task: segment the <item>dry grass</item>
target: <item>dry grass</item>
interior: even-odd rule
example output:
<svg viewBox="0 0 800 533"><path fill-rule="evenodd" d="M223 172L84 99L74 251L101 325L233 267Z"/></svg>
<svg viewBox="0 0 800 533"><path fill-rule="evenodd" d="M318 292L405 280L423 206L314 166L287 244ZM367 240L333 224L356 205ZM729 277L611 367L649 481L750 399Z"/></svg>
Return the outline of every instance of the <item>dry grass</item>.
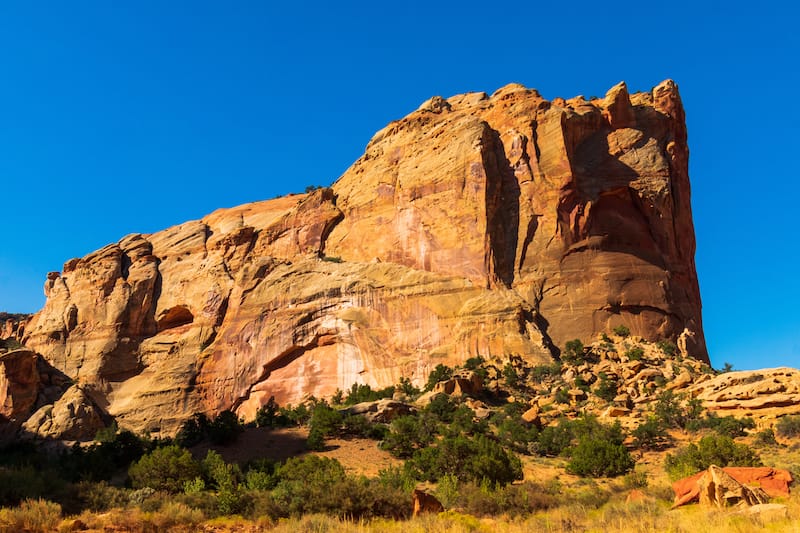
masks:
<svg viewBox="0 0 800 533"><path fill-rule="evenodd" d="M78 517L90 531L167 532L200 531L211 533L235 532L244 533L263 531L278 533L494 533L522 533L533 531L546 533L607 532L632 533L748 533L756 531L800 533L800 495L796 494L783 502L789 508L789 518L763 523L757 518L737 514L733 511L707 510L696 505L670 510L668 502L656 500L627 504L618 499L595 509L573 504L517 518L502 517L480 518L451 510L437 515L425 515L406 521L379 519L368 521L347 521L324 515L309 515L299 518L280 520L276 524L266 519L254 521L236 517L225 517L203 521L202 514L181 504L165 504L159 512L143 512L136 509L115 511L101 514L85 514ZM28 529L32 531L52 531L52 519L50 529ZM20 531L19 527L2 531ZM65 520L63 524L72 524L73 520Z"/></svg>
<svg viewBox="0 0 800 533"><path fill-rule="evenodd" d="M0 532L7 533L24 531L33 533L54 531L61 518L61 505L40 499L38 500L25 500L16 508L0 508Z"/></svg>

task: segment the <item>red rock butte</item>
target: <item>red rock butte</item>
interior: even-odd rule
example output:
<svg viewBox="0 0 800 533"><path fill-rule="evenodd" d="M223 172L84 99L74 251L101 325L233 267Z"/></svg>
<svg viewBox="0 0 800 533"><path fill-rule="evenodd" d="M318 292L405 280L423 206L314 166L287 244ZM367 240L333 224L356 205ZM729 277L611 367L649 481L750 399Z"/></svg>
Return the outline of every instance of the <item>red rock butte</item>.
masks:
<svg viewBox="0 0 800 533"><path fill-rule="evenodd" d="M695 242L691 212L687 138L683 109L676 84L669 79L648 92L630 94L621 82L600 99L545 100L535 91L513 83L494 92L431 98L407 117L389 124L371 139L364 154L330 188L234 207L152 234L131 234L47 276L45 307L26 324L23 342L69 378L95 409L115 417L120 426L139 431L174 432L191 413L232 409L248 419L272 395L281 403L299 402L305 395L328 396L357 382L383 388L406 376L419 384L438 363L453 365L479 355L489 359L519 356L535 363L551 361L568 340L579 338L586 342L620 324L648 340L670 339L686 354L707 361L694 256Z"/></svg>

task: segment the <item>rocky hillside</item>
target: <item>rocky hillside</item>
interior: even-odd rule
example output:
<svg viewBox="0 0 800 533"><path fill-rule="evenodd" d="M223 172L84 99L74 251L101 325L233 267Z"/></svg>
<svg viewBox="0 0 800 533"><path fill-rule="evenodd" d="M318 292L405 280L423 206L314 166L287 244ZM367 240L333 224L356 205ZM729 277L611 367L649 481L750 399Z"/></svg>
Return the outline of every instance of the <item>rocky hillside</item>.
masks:
<svg viewBox="0 0 800 533"><path fill-rule="evenodd" d="M544 100L535 90L511 84L489 96L481 92L428 100L416 111L376 133L360 159L330 188L231 208L150 235L132 234L50 274L45 282L46 304L25 326L22 341L69 385L60 400L90 421L116 419L120 426L140 432L173 433L191 413L232 409L247 419L272 395L283 405L310 394L323 397L358 382L381 388L407 377L419 384L437 364L455 365L475 356L538 364L560 357L568 339L590 339L623 323L642 340L675 342L679 355L707 362L696 273L684 114L676 85L669 79L648 92L629 94L623 83L613 87L603 99ZM29 419L28 432L58 437L57 407L42 407Z"/></svg>

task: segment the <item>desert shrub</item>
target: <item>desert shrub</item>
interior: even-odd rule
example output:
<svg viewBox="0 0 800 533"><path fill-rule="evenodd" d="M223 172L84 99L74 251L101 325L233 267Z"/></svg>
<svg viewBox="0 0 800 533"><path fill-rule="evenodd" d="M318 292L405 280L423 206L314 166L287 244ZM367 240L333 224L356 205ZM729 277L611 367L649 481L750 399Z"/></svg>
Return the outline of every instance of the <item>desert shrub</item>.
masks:
<svg viewBox="0 0 800 533"><path fill-rule="evenodd" d="M358 436L369 438L375 436L379 441L383 435L379 432L374 432L373 430L376 426L370 423L364 415L349 415L343 417L342 424L342 432L347 435Z"/></svg>
<svg viewBox="0 0 800 533"><path fill-rule="evenodd" d="M600 373L599 377L600 377L599 381L594 392L595 395L608 402L611 402L617 395L617 385L615 381L609 380L605 373Z"/></svg>
<svg viewBox="0 0 800 533"><path fill-rule="evenodd" d="M638 345L627 350L624 354L628 359L633 361L637 361L642 359L644 355L644 349Z"/></svg>
<svg viewBox="0 0 800 533"><path fill-rule="evenodd" d="M458 406L457 402L447 395L442 393L434 396L428 405L424 408L423 413L431 415L434 420L448 424L453 421L453 417Z"/></svg>
<svg viewBox="0 0 800 533"><path fill-rule="evenodd" d="M220 413L212 420L207 429L207 436L212 443L219 445L225 445L236 441L239 435L244 431L244 427L236 414L229 410L225 410Z"/></svg>
<svg viewBox="0 0 800 533"><path fill-rule="evenodd" d="M150 523L158 531L172 530L179 527L182 529L188 528L195 529L191 526L196 526L205 519L204 513L197 509L189 506L182 502L172 501L168 501L163 502L157 512L145 517L144 524Z"/></svg>
<svg viewBox="0 0 800 533"><path fill-rule="evenodd" d="M0 509L0 531L16 532L23 531L33 533L44 533L55 531L57 526L61 519L61 505L41 499L26 499L15 508L6 508Z"/></svg>
<svg viewBox="0 0 800 533"><path fill-rule="evenodd" d="M408 469L401 466L392 466L379 471L377 479L380 487L387 487L400 490L406 493L410 493L417 484L417 480L412 476Z"/></svg>
<svg viewBox="0 0 800 533"><path fill-rule="evenodd" d="M380 390L373 390L368 384L358 384L354 383L348 392L344 402L345 405L353 405L358 403L374 401L385 398L391 398L394 393L394 387L390 386Z"/></svg>
<svg viewBox="0 0 800 533"><path fill-rule="evenodd" d="M433 389L438 382L450 379L453 375L453 369L447 366L442 364L438 364L433 371L429 374L428 379L426 383L425 390L429 391Z"/></svg>
<svg viewBox="0 0 800 533"><path fill-rule="evenodd" d="M508 416L504 416L495 422L497 426L497 435L501 443L509 448L522 453L527 453L529 448L529 443L537 441L538 435L538 431L536 427L530 427L522 420L518 417Z"/></svg>
<svg viewBox="0 0 800 533"><path fill-rule="evenodd" d="M401 377L398 385L401 392L406 395L412 397L416 397L421 393L420 389L413 385L408 377Z"/></svg>
<svg viewBox="0 0 800 533"><path fill-rule="evenodd" d="M449 500L450 507L455 507L470 515L482 517L494 517L502 514L513 517L529 515L537 511L553 508L559 506L559 499L558 494L538 484L528 481L521 484L517 484L494 487L484 483L472 482L458 483Z"/></svg>
<svg viewBox="0 0 800 533"><path fill-rule="evenodd" d="M74 488L81 509L88 509L94 512L99 512L118 507L124 507L129 501L129 495L127 490L110 485L106 482L94 482L84 481L77 484Z"/></svg>
<svg viewBox="0 0 800 533"><path fill-rule="evenodd" d="M537 443L535 450L539 455L553 457L560 455L565 452L572 442L572 434L571 429L567 420L561 419L556 427L551 425L544 428L539 434Z"/></svg>
<svg viewBox="0 0 800 533"><path fill-rule="evenodd" d="M760 446L773 446L778 444L773 429L768 428L758 432L755 436L754 443Z"/></svg>
<svg viewBox="0 0 800 533"><path fill-rule="evenodd" d="M556 403L562 404L566 404L570 403L570 397L567 389L562 387L557 390L554 399Z"/></svg>
<svg viewBox="0 0 800 533"><path fill-rule="evenodd" d="M565 418L560 419L556 426L551 425L544 428L539 434L535 448L535 452L544 456L554 456L563 455L570 456L574 444L582 440L589 439L603 440L611 444L617 445L622 444L624 437L621 427L618 422L612 425L605 425L599 422L595 416L585 415L572 421Z"/></svg>
<svg viewBox="0 0 800 533"><path fill-rule="evenodd" d="M628 337L631 333L629 328L624 325L620 325L613 328L613 332L617 335L621 337Z"/></svg>
<svg viewBox="0 0 800 533"><path fill-rule="evenodd" d="M0 467L0 505L9 506L16 505L26 499L40 498L50 495L54 484L60 482L58 478L51 477L47 480L45 475L31 466L22 466L20 467Z"/></svg>
<svg viewBox="0 0 800 533"><path fill-rule="evenodd" d="M582 343L579 339L575 339L566 342L564 350L561 355L561 360L574 364L578 364L584 361L584 347Z"/></svg>
<svg viewBox="0 0 800 533"><path fill-rule="evenodd" d="M397 490L392 490L376 481L346 476L343 467L336 460L312 456L290 459L276 471L279 481L272 493L278 508L285 514L297 516L312 513L322 513L340 517L360 518L383 515L393 516L398 514L397 509L400 505L402 509L409 508L407 494Z"/></svg>
<svg viewBox="0 0 800 533"><path fill-rule="evenodd" d="M622 486L624 490L629 491L633 489L640 489L648 486L648 480L646 472L639 472L633 471L624 475L622 479Z"/></svg>
<svg viewBox="0 0 800 533"><path fill-rule="evenodd" d="M195 413L192 417L184 422L181 427L176 436L176 441L178 445L185 447L190 447L202 442L206 435L210 422L207 416L202 413Z"/></svg>
<svg viewBox="0 0 800 533"><path fill-rule="evenodd" d="M776 434L785 438L793 438L800 437L800 415L791 415L789 416L784 416L779 419L775 427Z"/></svg>
<svg viewBox="0 0 800 533"><path fill-rule="evenodd" d="M531 370L530 374L534 381L539 382L543 381L546 378L552 376L560 376L561 368L560 362L553 362L555 363L534 366Z"/></svg>
<svg viewBox="0 0 800 533"><path fill-rule="evenodd" d="M316 428L312 428L309 432L306 442L306 446L309 450L316 451L323 451L325 448L325 435L320 429Z"/></svg>
<svg viewBox="0 0 800 533"><path fill-rule="evenodd" d="M502 373L505 383L509 387L516 387L519 382L519 377L516 370L511 362L505 364L503 368Z"/></svg>
<svg viewBox="0 0 800 533"><path fill-rule="evenodd" d="M442 426L444 428L442 432L445 436L466 435L474 435L486 433L488 429L488 422L485 420L476 420L474 411L466 405L460 405L452 413L451 421L447 424Z"/></svg>
<svg viewBox="0 0 800 533"><path fill-rule="evenodd" d="M486 360L481 356L475 356L467 359L464 364L465 369L473 371L479 368Z"/></svg>
<svg viewBox="0 0 800 533"><path fill-rule="evenodd" d="M687 422L687 415L680 403L680 399L670 389L661 393L658 397L654 409L655 418L666 428L678 427L684 428Z"/></svg>
<svg viewBox="0 0 800 533"><path fill-rule="evenodd" d="M279 409L280 416L284 417L287 422L287 425L301 425L306 423L309 419L311 415L311 412L306 404L300 404L294 408L292 405L288 405Z"/></svg>
<svg viewBox="0 0 800 533"><path fill-rule="evenodd" d="M732 416L719 417L709 413L705 418L699 418L695 420L691 420L686 423L686 429L692 431L696 431L702 428L711 429L722 435L726 435L733 438L746 435L746 430L755 428L755 423L753 419L749 417L738 419Z"/></svg>
<svg viewBox="0 0 800 533"><path fill-rule="evenodd" d="M274 396L271 396L267 402L267 403L261 406L256 413L255 420L256 427L284 427L291 424L287 417L281 412L280 407L275 400Z"/></svg>
<svg viewBox="0 0 800 533"><path fill-rule="evenodd" d="M671 357L674 356L677 351L677 346L672 342L668 340L661 340L656 343L657 347L666 355Z"/></svg>
<svg viewBox="0 0 800 533"><path fill-rule="evenodd" d="M522 478L521 462L514 454L507 451L497 442L484 435L478 435L473 438L459 436L441 439L436 445L417 450L405 465L416 478L421 480L436 481L446 474L453 475L461 481L484 481L496 485L503 485Z"/></svg>
<svg viewBox="0 0 800 533"><path fill-rule="evenodd" d="M761 466L761 461L757 454L745 444L736 444L731 437L720 435L710 435L702 438L697 444L692 443L677 451L674 455L668 453L665 462L665 468L671 479L676 480L706 469L713 464L720 467L729 466Z"/></svg>
<svg viewBox="0 0 800 533"><path fill-rule="evenodd" d="M339 432L343 424L344 416L340 411L334 409L324 402L320 402L313 407L309 423L311 430L318 429L323 435L328 436Z"/></svg>
<svg viewBox="0 0 800 533"><path fill-rule="evenodd" d="M381 448L389 452L394 456L400 458L410 458L417 449L427 446L433 441L433 433L425 431L420 418L413 416L401 416L392 421L389 433L385 436Z"/></svg>
<svg viewBox="0 0 800 533"><path fill-rule="evenodd" d="M589 436L580 439L575 447L570 450L570 459L567 465L567 471L580 476L601 477L615 477L627 473L633 469L635 462L624 445L610 442L596 437Z"/></svg>
<svg viewBox="0 0 800 533"><path fill-rule="evenodd" d="M174 493L182 491L185 483L193 479L201 474L200 467L187 450L176 445L169 445L155 449L142 457L139 461L132 464L128 471L133 487L138 488L149 487L156 490L162 490Z"/></svg>
<svg viewBox="0 0 800 533"><path fill-rule="evenodd" d="M664 444L669 441L669 435L664 425L659 419L654 416L650 416L635 429L631 433L634 439L634 446L639 449L656 449L660 447Z"/></svg>

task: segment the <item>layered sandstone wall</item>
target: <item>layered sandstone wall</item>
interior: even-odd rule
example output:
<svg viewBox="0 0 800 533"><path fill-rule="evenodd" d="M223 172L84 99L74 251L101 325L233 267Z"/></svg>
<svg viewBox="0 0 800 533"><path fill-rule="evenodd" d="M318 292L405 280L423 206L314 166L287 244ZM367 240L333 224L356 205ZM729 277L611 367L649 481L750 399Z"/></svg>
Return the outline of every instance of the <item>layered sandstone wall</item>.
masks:
<svg viewBox="0 0 800 533"><path fill-rule="evenodd" d="M668 80L649 92L629 95L624 83L612 88L603 100L545 100L534 90L511 84L491 95L475 93L429 100L413 113L375 134L362 157L330 188L232 208L150 235L130 235L47 276L46 305L26 325L24 342L70 378L91 403L131 429L170 432L195 411L217 412L229 408L248 418L272 395L281 403L297 402L305 395L325 396L358 382L383 387L405 376L419 382L439 363L457 364L474 355L502 358L517 355L534 362L551 360L568 339L588 339L621 323L643 338L678 340L686 353L707 360L695 266L684 116L676 85Z"/></svg>

